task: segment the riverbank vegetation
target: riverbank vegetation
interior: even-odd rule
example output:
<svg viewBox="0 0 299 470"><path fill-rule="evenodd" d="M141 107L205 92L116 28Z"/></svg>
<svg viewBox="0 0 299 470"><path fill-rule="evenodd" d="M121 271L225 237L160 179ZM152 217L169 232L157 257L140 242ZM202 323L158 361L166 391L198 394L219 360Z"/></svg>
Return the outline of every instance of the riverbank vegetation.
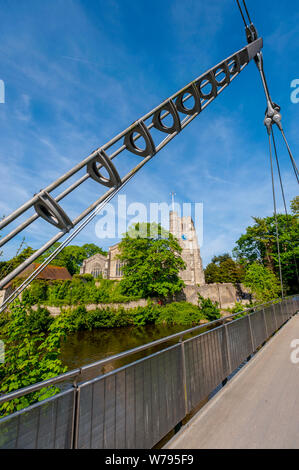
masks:
<svg viewBox="0 0 299 470"><path fill-rule="evenodd" d="M197 325L202 321L212 321L220 318L220 310L217 305L209 300L203 299L198 306L185 302L175 302L165 305L158 305L151 302L145 307L139 307L127 310L122 307L115 309L110 308L87 311L83 305L73 310L67 310L62 313L66 327L71 332L82 330L89 330L101 328L111 328L133 326L142 326L150 324L162 324L171 326L176 325L190 327Z"/></svg>
<svg viewBox="0 0 299 470"><path fill-rule="evenodd" d="M8 316L1 329L0 338L5 343L5 363L0 365L0 394L7 394L20 389L57 376L67 371L62 364L60 357L60 350L61 342L66 336L67 331L64 325L64 317L58 317L54 320L44 311L39 311L37 316L33 319L27 311L24 305L17 300L11 308ZM56 387L48 387L0 405L0 417L2 417L26 407L38 401L41 401L54 395L60 390ZM45 318L49 319L45 326Z"/></svg>
<svg viewBox="0 0 299 470"><path fill-rule="evenodd" d="M119 282L101 278L94 279L90 274L83 275L74 275L72 280L62 281L53 281L49 282L42 280L34 280L29 287L24 291L22 299L25 304L29 306L41 304L43 305L60 307L63 306L84 305L114 303L125 303L133 300L137 300L141 297L131 295L129 296L122 293L121 287Z"/></svg>

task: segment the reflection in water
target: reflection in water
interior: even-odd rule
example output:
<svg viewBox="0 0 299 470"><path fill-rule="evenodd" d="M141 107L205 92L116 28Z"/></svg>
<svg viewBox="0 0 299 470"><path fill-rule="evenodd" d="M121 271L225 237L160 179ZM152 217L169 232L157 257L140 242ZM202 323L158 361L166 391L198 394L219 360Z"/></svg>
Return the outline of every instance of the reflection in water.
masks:
<svg viewBox="0 0 299 470"><path fill-rule="evenodd" d="M148 325L140 327L132 327L108 329L99 329L91 331L81 331L70 334L61 349L61 359L63 364L67 366L69 371L111 356L137 347L171 335L187 329L185 326ZM164 344L158 348L151 349L106 366L99 373L106 373L116 368L133 361L158 350L166 348Z"/></svg>

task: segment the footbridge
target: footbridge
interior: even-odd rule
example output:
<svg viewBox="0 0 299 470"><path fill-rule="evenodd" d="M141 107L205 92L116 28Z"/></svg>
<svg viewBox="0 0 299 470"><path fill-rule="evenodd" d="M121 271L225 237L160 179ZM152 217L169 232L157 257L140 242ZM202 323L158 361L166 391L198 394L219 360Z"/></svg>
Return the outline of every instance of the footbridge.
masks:
<svg viewBox="0 0 299 470"><path fill-rule="evenodd" d="M28 388L0 397L0 404L46 389L55 388L59 393L48 399L0 419L0 449L150 449L154 447L187 448L299 447L298 434L298 394L299 374L298 367L291 360L291 343L298 335L299 317L295 315L299 309L299 296L274 302L204 325L174 335L117 355Z"/></svg>
<svg viewBox="0 0 299 470"><path fill-rule="evenodd" d="M0 248L35 230L37 221L44 223L44 238L42 246L0 280L0 289L5 289L44 254L46 259L23 281L15 284L15 289L0 306L0 314L10 306L42 271L83 231L118 193L163 149L210 106L237 78L251 63L255 63L264 90L267 106L264 122L268 137L276 234L277 258L281 287L281 300L274 302L197 327L103 360L49 380L0 397L1 404L29 396L32 405L0 419L0 449L146 449L165 446L169 448L188 447L298 447L298 367L292 364L290 342L297 339L299 296L286 298L282 266L285 258L280 256L283 245L280 239L276 199L274 167L276 163L287 220L288 214L274 131L278 131L286 148L295 177L299 184L299 172L284 130L280 106L272 100L264 69L263 42L251 20L245 1L236 0L244 22L247 44L193 80L79 162L73 162L74 166L0 221ZM85 210L72 219L61 206L61 201L87 182L96 184L100 192L97 200L86 200ZM125 175L119 155L125 157L130 169ZM54 395L47 400L37 401L46 389ZM295 248L290 240L297 277L298 273ZM47 241L50 226L56 229L55 235ZM140 157L139 163L133 167L136 156ZM183 166L185 156L176 164Z"/></svg>

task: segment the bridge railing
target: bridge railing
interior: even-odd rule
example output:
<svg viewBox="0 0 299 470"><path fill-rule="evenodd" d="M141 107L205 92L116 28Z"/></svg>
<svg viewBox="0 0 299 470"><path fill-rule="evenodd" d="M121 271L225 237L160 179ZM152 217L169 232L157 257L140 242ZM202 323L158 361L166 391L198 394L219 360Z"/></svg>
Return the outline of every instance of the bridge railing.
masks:
<svg viewBox="0 0 299 470"><path fill-rule="evenodd" d="M12 448L29 449L50 448L125 449L152 448L172 430L237 369L285 323L299 310L299 296L286 299L279 303L270 303L245 311L246 315L239 318L239 313L208 324L202 325L100 361L31 387L0 397L0 404L70 379L74 381L68 389L48 399L1 419L0 420L0 448ZM120 359L128 358L142 352L147 353L160 346L165 348L108 373L101 374L103 366ZM97 376L88 380L92 374Z"/></svg>

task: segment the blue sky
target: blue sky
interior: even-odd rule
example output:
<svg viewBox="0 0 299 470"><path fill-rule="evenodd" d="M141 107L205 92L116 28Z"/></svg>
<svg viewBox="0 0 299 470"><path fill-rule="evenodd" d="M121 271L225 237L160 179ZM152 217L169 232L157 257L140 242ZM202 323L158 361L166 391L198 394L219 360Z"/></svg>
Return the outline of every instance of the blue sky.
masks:
<svg viewBox="0 0 299 470"><path fill-rule="evenodd" d="M0 0L2 24L0 34L0 79L5 82L6 102L0 105L0 215L6 215L144 114L208 69L245 45L244 27L234 0L183 0L157 0L133 2L128 0ZM178 202L198 202L204 204L204 240L201 250L205 266L214 255L232 250L235 242L251 223L251 217L272 215L273 208L267 138L263 122L266 103L256 67L252 62L233 83L197 118L147 165L124 189L128 202L170 202L170 192L174 191ZM256 27L264 39L264 60L272 97L282 107L283 123L295 156L299 153L298 117L299 105L291 102L291 82L299 77L299 51L298 46L299 10L293 1L247 0ZM101 195L101 188L94 183L81 187L77 194L62 201L61 205L73 218ZM24 233L28 245L37 248L57 231L42 220ZM286 151L279 145L283 177L288 202L299 193ZM76 243L95 243L106 248L118 240L98 240L93 222L78 238ZM18 237L5 248L3 257L13 256L22 237ZM283 210L280 197L277 206Z"/></svg>

